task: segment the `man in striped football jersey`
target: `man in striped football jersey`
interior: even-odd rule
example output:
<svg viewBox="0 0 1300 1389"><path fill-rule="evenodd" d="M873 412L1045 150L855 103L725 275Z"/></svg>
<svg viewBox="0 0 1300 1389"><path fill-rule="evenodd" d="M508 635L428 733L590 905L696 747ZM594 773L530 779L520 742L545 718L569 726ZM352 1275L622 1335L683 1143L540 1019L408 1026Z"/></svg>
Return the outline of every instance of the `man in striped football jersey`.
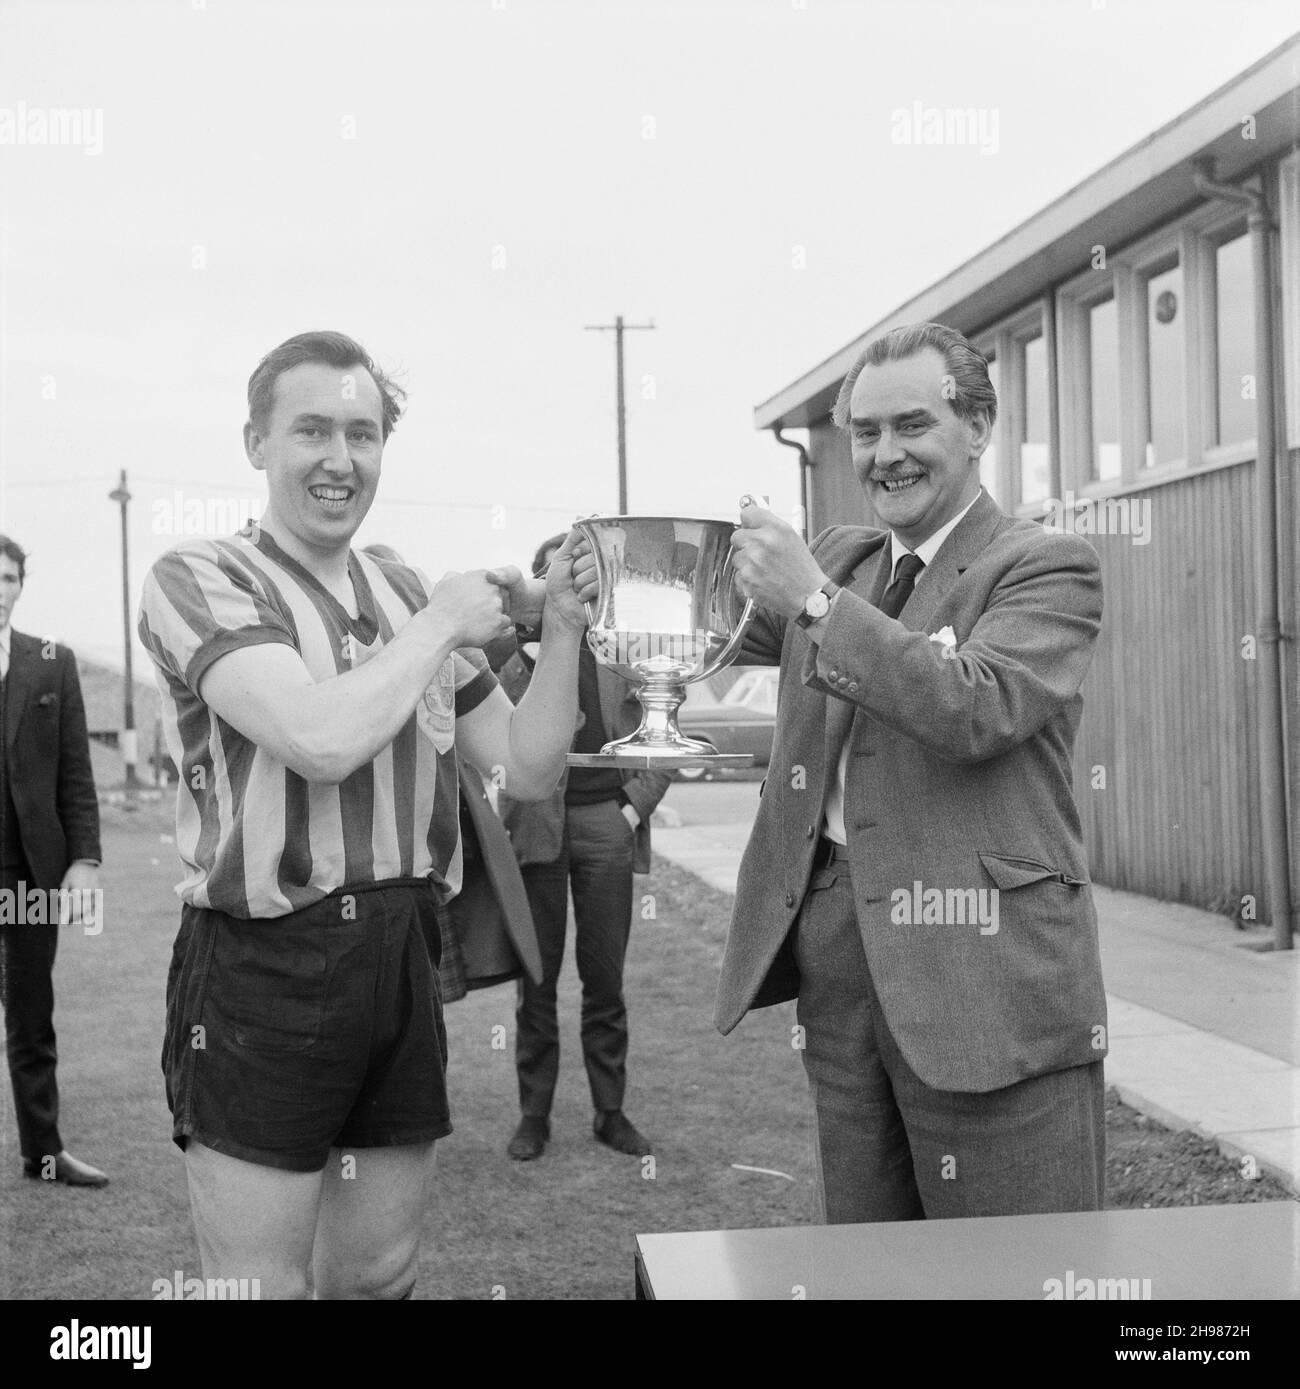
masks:
<svg viewBox="0 0 1300 1389"><path fill-rule="evenodd" d="M401 412L401 394L358 344L338 333L308 333L270 352L250 378L246 454L268 483L264 515L228 540L188 539L157 561L145 582L138 630L158 669L170 750L180 773L176 839L184 864L182 922L170 966L163 1064L175 1140L183 1152L204 1276L259 1278L263 1297L408 1297L413 1289L434 1141L451 1131L445 1089L446 1039L430 942L435 904L459 889L456 749L522 799L549 795L562 773L576 714L578 650L586 616L572 583L571 534L542 586L512 568L445 575L436 585L405 564L352 551L350 543L376 495L385 441ZM543 624L537 670L526 700L512 707L477 648L524 619Z"/></svg>

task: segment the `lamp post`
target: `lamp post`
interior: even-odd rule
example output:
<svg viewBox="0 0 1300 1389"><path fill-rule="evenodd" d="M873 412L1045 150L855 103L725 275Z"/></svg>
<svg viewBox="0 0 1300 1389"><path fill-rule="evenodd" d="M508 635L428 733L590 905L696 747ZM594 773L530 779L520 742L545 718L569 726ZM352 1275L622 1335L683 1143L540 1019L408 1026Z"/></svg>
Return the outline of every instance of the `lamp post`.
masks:
<svg viewBox="0 0 1300 1389"><path fill-rule="evenodd" d="M120 740L125 769L125 788L128 801L134 801L138 784L136 771L137 753L133 695L132 640L130 616L128 552L128 527L127 506L131 499L127 486L127 472L121 468L119 486L109 494L109 499L119 504L121 525L122 598L125 674L123 728Z"/></svg>

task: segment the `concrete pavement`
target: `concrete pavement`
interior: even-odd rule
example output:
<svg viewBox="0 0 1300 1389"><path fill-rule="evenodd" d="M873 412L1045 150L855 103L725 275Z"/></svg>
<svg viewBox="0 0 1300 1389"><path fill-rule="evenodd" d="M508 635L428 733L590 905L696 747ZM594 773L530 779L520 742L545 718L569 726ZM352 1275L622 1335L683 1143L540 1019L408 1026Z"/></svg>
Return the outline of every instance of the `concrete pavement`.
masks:
<svg viewBox="0 0 1300 1389"><path fill-rule="evenodd" d="M1244 1177L1255 1171L1270 1173L1300 1196L1300 949L1282 952L1259 949L1270 941L1268 930L1237 931L1227 917L1094 885L1110 1026L1106 1078L1126 1102L1171 1128L1193 1131L1215 1142L1225 1154L1241 1162ZM720 890L734 894L739 863L759 797L756 782L674 783L655 822L654 850Z"/></svg>

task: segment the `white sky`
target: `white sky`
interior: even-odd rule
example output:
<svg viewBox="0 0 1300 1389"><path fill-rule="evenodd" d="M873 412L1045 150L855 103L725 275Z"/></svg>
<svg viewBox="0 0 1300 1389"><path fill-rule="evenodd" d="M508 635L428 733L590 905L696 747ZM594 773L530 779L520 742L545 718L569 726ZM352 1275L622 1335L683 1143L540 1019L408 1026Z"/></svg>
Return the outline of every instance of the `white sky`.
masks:
<svg viewBox="0 0 1300 1389"><path fill-rule="evenodd" d="M796 502L796 455L753 429L752 408L897 306L1275 47L1296 28L1295 0L1037 0L1033 3L832 3L828 0L535 0L439 0L438 4L296 4L242 0L0 4L0 112L74 106L102 112L102 150L0 143L0 525L33 553L16 625L121 662L120 521L106 495L128 468L133 612L144 570L176 537L154 532L155 501L258 498L262 486L242 455L246 379L262 354L295 332L328 326L355 335L410 391L408 414L388 443L379 498L358 539L391 543L431 573L530 557L538 542L581 512L616 510L613 338L584 324L655 320L656 331L627 334L630 510L732 516L741 491L764 490L784 509ZM997 151L893 144L891 112L918 103L996 113Z"/></svg>

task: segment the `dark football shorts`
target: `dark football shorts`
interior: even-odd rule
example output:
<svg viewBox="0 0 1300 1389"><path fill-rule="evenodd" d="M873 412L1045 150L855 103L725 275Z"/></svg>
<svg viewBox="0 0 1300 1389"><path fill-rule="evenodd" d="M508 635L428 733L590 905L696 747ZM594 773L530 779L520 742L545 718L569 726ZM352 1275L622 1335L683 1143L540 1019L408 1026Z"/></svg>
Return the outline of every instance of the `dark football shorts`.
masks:
<svg viewBox="0 0 1300 1389"><path fill-rule="evenodd" d="M451 1133L445 1083L447 1052L437 960L441 947L430 881L405 877L340 889L307 908L276 918L248 920L185 904L167 981L167 1021L162 1061L175 1141L183 1150L189 1137L218 1152L264 1166L304 1172L321 1171L331 1150L427 1143Z"/></svg>

